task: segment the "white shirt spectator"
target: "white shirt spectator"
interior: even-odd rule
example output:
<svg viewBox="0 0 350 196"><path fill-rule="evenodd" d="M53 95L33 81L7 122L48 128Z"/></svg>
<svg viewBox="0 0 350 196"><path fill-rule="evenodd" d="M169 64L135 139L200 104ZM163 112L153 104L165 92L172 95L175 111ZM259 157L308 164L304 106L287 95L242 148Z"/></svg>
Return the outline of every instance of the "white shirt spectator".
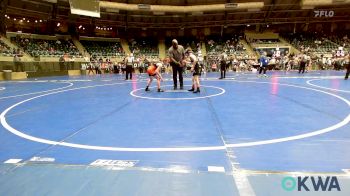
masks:
<svg viewBox="0 0 350 196"><path fill-rule="evenodd" d="M131 55L127 57L127 64L129 65L133 65L134 59L135 58Z"/></svg>

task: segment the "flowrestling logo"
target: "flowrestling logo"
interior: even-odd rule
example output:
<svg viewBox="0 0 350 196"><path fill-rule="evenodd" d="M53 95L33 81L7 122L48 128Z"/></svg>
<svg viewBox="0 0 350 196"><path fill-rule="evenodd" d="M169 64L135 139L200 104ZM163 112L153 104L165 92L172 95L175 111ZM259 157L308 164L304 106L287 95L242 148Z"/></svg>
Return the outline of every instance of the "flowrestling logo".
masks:
<svg viewBox="0 0 350 196"><path fill-rule="evenodd" d="M282 179L281 184L282 188L286 191L341 191L340 185L336 176L327 176L323 177L319 176L303 176L295 177L287 176Z"/></svg>

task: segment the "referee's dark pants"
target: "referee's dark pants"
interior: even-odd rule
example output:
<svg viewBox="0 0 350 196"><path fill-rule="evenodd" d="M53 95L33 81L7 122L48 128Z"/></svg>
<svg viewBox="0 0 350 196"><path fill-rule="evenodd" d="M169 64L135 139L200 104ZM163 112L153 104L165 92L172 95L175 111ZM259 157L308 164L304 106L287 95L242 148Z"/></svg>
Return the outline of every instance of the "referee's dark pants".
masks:
<svg viewBox="0 0 350 196"><path fill-rule="evenodd" d="M128 76L130 75L130 81L132 78L132 65L127 65L126 68L126 80L128 80L129 79Z"/></svg>
<svg viewBox="0 0 350 196"><path fill-rule="evenodd" d="M221 65L220 69L221 73L221 78L220 76L221 79L225 78L226 74L226 65Z"/></svg>
<svg viewBox="0 0 350 196"><path fill-rule="evenodd" d="M347 67L347 71L345 77L346 81L349 77L350 73L350 62L348 65L347 63L346 69Z"/></svg>
<svg viewBox="0 0 350 196"><path fill-rule="evenodd" d="M183 89L183 67L178 66L180 65L176 65L176 64L171 62L170 65L171 63L173 73L173 77L174 89L178 88L177 87L177 74L179 74L179 76L180 88Z"/></svg>
<svg viewBox="0 0 350 196"><path fill-rule="evenodd" d="M299 71L299 75L302 71L303 74L305 72L306 62L300 62Z"/></svg>

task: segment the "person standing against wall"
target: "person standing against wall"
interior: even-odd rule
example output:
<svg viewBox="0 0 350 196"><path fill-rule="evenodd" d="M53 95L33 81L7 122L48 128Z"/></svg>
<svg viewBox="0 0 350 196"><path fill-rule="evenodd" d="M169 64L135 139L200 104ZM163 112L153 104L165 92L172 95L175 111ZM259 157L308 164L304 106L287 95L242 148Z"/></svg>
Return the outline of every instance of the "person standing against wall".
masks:
<svg viewBox="0 0 350 196"><path fill-rule="evenodd" d="M226 59L224 54L221 54L220 59L220 67L221 77L218 79L224 79L226 76Z"/></svg>
<svg viewBox="0 0 350 196"><path fill-rule="evenodd" d="M305 71L306 66L307 62L307 58L306 54L302 53L301 58L300 56L299 71L298 73L301 74L299 73L304 73Z"/></svg>
<svg viewBox="0 0 350 196"><path fill-rule="evenodd" d="M126 58L125 62L126 68L126 79L124 80L128 80L129 78L128 76L130 75L130 80L132 80L132 72L134 60L133 54L132 53Z"/></svg>
<svg viewBox="0 0 350 196"><path fill-rule="evenodd" d="M20 63L20 58L18 54L14 54L14 59L13 59L15 67L15 72L21 72L21 67L20 65L21 61Z"/></svg>

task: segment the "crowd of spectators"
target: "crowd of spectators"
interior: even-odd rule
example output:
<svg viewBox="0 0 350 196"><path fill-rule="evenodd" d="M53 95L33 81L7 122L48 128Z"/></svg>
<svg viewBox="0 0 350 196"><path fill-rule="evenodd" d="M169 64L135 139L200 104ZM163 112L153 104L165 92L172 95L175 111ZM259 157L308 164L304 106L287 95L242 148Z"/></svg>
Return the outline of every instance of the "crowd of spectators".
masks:
<svg viewBox="0 0 350 196"><path fill-rule="evenodd" d="M12 37L11 40L13 42L23 49L26 52L35 57L41 56L42 57L60 57L61 55L68 54L77 57L81 57L81 55L76 47L71 40L66 39L66 40L61 39L51 40L40 39L26 38L22 38L18 36L16 37Z"/></svg>
<svg viewBox="0 0 350 196"><path fill-rule="evenodd" d="M125 55L122 47L120 43L121 42L102 41L96 41L84 40L80 40L81 43L85 48L90 55L100 57L121 57Z"/></svg>
<svg viewBox="0 0 350 196"><path fill-rule="evenodd" d="M329 39L345 49L345 50L350 51L350 40L348 35L346 34L342 34L338 35L333 35L329 36Z"/></svg>
<svg viewBox="0 0 350 196"><path fill-rule="evenodd" d="M270 47L267 52L265 49L255 51L261 53L265 52L269 61L269 68L279 70L289 70L298 68L301 62L306 61L309 67L313 66L318 69L341 69L344 63L339 57L344 56L344 54L339 54L339 47L345 48L341 52L347 53L350 47L350 41L346 34L335 36L322 36L315 34L291 34L282 36L303 53L301 55L289 54L289 49L280 48L275 51ZM231 37L208 37L205 43L207 53L205 57L201 55L201 47L203 43L195 38L179 38L178 41L185 49L190 47L201 60L204 70L209 71L218 71L220 61L224 58L226 62L228 70L239 71L247 71L252 70L258 67L259 63L255 57L250 57L241 41L244 39L242 35L234 35ZM71 40L52 40L25 38L18 36L10 39L20 47L20 49L34 56L47 56L60 57L60 61L61 69L68 69L73 67L64 66L63 62L68 65L70 62L74 62L74 58L81 56L76 47ZM92 41L82 40L80 41L93 58L90 62L90 68L120 72L123 68L124 64L121 62L111 62L111 58L116 57L122 59L126 57L120 42L104 41ZM155 39L131 39L129 42L129 47L135 59L133 63L134 69L138 69L141 72L145 72L146 62L164 61L159 59L158 41ZM21 55L17 55L18 51L11 48L0 40L0 54L3 56L14 56L14 62L20 62ZM280 41L277 39L258 39L254 40L247 40L248 43L276 44ZM165 40L167 50L170 46L171 40Z"/></svg>
<svg viewBox="0 0 350 196"><path fill-rule="evenodd" d="M194 53L197 54L198 54L199 50L201 50L202 42L200 41L195 37L178 37L176 39L180 45L181 45L185 48L183 49L191 48ZM172 38L169 38L165 40L166 49L170 48L172 45Z"/></svg>
<svg viewBox="0 0 350 196"><path fill-rule="evenodd" d="M253 44L275 44L280 42L279 39L250 39L248 38L246 39L248 43Z"/></svg>
<svg viewBox="0 0 350 196"><path fill-rule="evenodd" d="M329 40L328 36L318 35L320 34L306 33L298 33L296 34L289 34L284 36L294 47L303 52L310 52L318 55L325 54L330 54L335 53L339 46L335 43Z"/></svg>
<svg viewBox="0 0 350 196"><path fill-rule="evenodd" d="M14 53L16 53L15 49L10 48L9 46L5 44L1 39L0 42L0 55L3 56L13 56Z"/></svg>
<svg viewBox="0 0 350 196"><path fill-rule="evenodd" d="M158 41L154 39L130 39L128 45L129 43L129 48L132 53L133 53L135 57L142 57L144 56L148 58L155 58L159 56L158 43Z"/></svg>
<svg viewBox="0 0 350 196"><path fill-rule="evenodd" d="M230 38L216 38L208 39L206 43L207 54L209 57L213 56L217 56L223 53L225 53L229 56L235 56L238 58L247 58L248 54L242 43L239 41L243 38L241 37L243 36L235 35Z"/></svg>

